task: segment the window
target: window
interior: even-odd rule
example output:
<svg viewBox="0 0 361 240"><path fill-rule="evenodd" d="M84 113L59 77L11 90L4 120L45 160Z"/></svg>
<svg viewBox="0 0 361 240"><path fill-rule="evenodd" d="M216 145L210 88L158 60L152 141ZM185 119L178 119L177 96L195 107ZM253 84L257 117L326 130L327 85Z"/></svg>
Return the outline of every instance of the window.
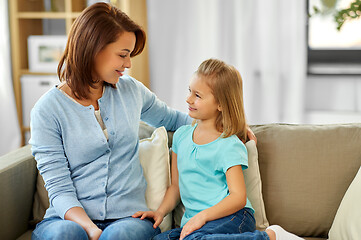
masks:
<svg viewBox="0 0 361 240"><path fill-rule="evenodd" d="M338 25L334 19L339 10L350 8L351 3L356 0L308 0L308 13L312 16L308 18L307 30L308 38L308 74L314 74L361 75L361 17L349 19L347 19L339 30L336 29ZM354 4L357 8L352 14L360 16L361 14L361 1L356 1L356 5Z"/></svg>

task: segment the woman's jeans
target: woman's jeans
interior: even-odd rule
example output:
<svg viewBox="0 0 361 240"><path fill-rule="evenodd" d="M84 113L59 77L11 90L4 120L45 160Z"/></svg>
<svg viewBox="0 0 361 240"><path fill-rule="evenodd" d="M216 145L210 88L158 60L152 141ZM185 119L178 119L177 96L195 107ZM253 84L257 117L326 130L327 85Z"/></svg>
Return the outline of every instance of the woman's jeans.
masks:
<svg viewBox="0 0 361 240"><path fill-rule="evenodd" d="M112 239L133 240L143 239L148 240L160 233L160 228L154 229L153 226L153 222L147 219L141 220L138 218L127 217L116 220L93 221L103 232L98 240ZM54 240L58 239L65 240L89 240L86 231L78 224L72 221L66 220L57 217L45 219L37 225L32 234L32 239L35 240L41 239L42 240Z"/></svg>
<svg viewBox="0 0 361 240"><path fill-rule="evenodd" d="M212 221L208 222L201 228L193 232L185 237L184 240L198 239L207 240L211 239L212 240L269 240L268 235L264 232L262 232L255 230L255 220L252 212L249 209L245 208L237 212L228 216ZM160 234L154 237L153 240L172 240L179 239L180 233L181 235L182 228L176 228Z"/></svg>

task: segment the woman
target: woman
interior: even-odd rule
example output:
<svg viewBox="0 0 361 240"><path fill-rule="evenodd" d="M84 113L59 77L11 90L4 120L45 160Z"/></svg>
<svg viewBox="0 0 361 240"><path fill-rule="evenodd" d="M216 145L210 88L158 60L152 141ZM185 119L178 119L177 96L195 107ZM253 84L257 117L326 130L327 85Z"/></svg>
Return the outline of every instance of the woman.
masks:
<svg viewBox="0 0 361 240"><path fill-rule="evenodd" d="M165 126L167 130L175 130L180 126L190 122L186 114L170 109L137 80L123 74L124 70L131 67L131 58L141 53L144 47L146 37L144 31L125 14L116 8L106 3L98 3L86 8L75 21L69 34L67 45L58 68L58 73L61 83L46 93L35 105L31 114L31 138L32 152L37 162L37 166L44 180L49 196L50 206L47 210L43 221L38 224L32 235L32 239L108 239L112 238L125 239L149 239L160 232L159 228L153 229L151 220L142 220L130 217L135 211L148 210L144 198L146 186L138 156L138 137L139 121L143 120L155 126Z"/></svg>

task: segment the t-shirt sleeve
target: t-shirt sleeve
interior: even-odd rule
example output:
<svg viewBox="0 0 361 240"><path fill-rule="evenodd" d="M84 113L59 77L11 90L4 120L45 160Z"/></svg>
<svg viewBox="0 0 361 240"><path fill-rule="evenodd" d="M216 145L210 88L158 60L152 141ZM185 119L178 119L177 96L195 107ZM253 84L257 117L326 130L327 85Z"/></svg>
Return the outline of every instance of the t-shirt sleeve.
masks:
<svg viewBox="0 0 361 240"><path fill-rule="evenodd" d="M188 131L190 131L192 127L191 125L185 125L183 126L182 126L176 130L173 136L172 143L172 151L177 154L178 154L178 151L179 145L182 140L182 138L184 138Z"/></svg>
<svg viewBox="0 0 361 240"><path fill-rule="evenodd" d="M171 148L173 152L177 154L178 153L178 149L179 137L181 133L182 129L182 127L181 127L179 128L178 128L175 132L173 136L172 142L172 146Z"/></svg>
<svg viewBox="0 0 361 240"><path fill-rule="evenodd" d="M242 141L241 141L236 137L233 138L225 142L223 147L224 151L222 151L222 160L221 162L222 166L220 166L224 173L231 167L235 166L240 165L242 166L242 170L244 170L248 168L248 155L247 150L245 146Z"/></svg>

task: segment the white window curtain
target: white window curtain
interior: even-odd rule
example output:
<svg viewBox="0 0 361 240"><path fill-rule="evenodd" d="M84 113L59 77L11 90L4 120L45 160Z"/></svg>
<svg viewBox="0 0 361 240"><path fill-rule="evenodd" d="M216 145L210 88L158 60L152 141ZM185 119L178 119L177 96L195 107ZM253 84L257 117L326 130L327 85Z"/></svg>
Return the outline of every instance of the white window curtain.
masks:
<svg viewBox="0 0 361 240"><path fill-rule="evenodd" d="M12 84L11 71L10 48L9 24L8 17L8 9L7 0L0 0L0 156L5 154L19 147L21 142L20 131L18 123L17 114L14 95Z"/></svg>
<svg viewBox="0 0 361 240"><path fill-rule="evenodd" d="M150 77L150 87L159 97L169 105L181 111L186 111L185 99L188 93L188 86L190 78L201 62L208 58L219 58L236 67L243 77L244 85L245 108L249 124L256 124L282 122L291 123L302 123L304 116L304 93L306 78L306 1L292 0L226 0L147 0Z"/></svg>

